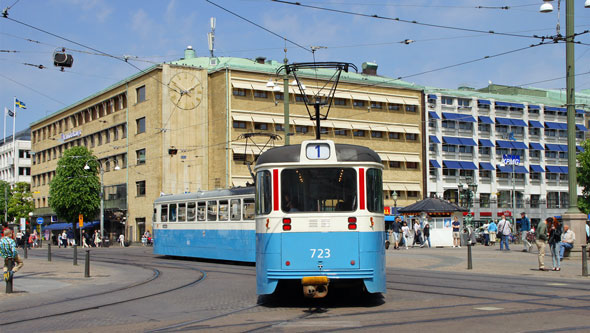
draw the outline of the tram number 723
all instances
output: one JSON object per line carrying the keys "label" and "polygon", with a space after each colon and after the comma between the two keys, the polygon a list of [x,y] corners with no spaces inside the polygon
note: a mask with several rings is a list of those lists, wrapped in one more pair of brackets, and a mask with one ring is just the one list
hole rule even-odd
{"label": "tram number 723", "polygon": [[326,248],[327,249],[313,249],[314,248],[310,249],[311,253],[312,251],[311,258],[330,258],[331,254],[330,251],[331,253],[330,249]]}

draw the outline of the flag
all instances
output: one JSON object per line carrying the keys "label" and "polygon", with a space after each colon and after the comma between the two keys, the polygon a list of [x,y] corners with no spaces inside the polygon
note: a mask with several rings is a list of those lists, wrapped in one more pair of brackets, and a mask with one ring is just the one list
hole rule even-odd
{"label": "flag", "polygon": [[10,117],[14,117],[14,112],[5,107],[5,114],[9,115]]}
{"label": "flag", "polygon": [[26,106],[24,102],[20,101],[17,99],[15,99],[15,106],[22,109],[26,109]]}

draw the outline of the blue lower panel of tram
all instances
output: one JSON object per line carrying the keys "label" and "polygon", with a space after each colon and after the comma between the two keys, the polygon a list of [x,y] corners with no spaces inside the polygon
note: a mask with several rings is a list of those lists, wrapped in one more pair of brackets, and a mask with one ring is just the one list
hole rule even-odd
{"label": "blue lower panel of tram", "polygon": [[363,281],[368,291],[372,293],[385,292],[385,267],[384,232],[332,232],[328,233],[283,233],[257,234],[257,294],[272,294],[280,280],[299,280],[304,277],[311,276],[327,276],[330,280],[345,279],[355,279]]}
{"label": "blue lower panel of tram", "polygon": [[180,230],[160,230],[156,229],[154,232],[154,254],[174,256],[191,257],[221,260],[226,260],[248,262],[255,262],[255,230],[216,230],[202,229]]}

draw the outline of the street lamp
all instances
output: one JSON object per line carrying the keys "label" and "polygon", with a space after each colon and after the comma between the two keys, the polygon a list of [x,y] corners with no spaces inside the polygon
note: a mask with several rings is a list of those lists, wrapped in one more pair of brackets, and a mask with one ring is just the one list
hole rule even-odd
{"label": "street lamp", "polygon": [[458,183],[459,204],[469,209],[467,215],[465,219],[467,224],[470,224],[472,221],[472,216],[470,210],[478,187],[477,183],[473,182],[471,178],[467,176],[466,180],[466,184]]}
{"label": "street lamp", "polygon": [[397,215],[397,206],[398,194],[394,189],[394,192],[392,194],[392,198],[394,201],[394,214]]}
{"label": "street lamp", "polygon": [[[98,160],[97,160],[100,170],[100,177],[101,175],[100,184],[101,188],[100,197],[101,200],[100,205],[100,238],[104,245],[104,171],[105,173],[102,163]],[[84,170],[89,170],[91,169],[87,161],[84,167]],[[117,161],[115,160],[116,166],[115,164],[114,170],[120,170],[120,167],[118,165]]]}

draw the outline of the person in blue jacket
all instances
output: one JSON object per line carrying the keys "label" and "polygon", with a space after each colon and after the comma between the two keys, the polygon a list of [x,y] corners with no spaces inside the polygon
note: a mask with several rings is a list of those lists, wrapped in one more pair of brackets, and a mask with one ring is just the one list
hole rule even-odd
{"label": "person in blue jacket", "polygon": [[490,223],[489,222],[488,230],[490,239],[490,243],[493,245],[495,245],[497,230],[497,226],[496,224],[492,219]]}
{"label": "person in blue jacket", "polygon": [[530,231],[531,227],[530,221],[525,212],[522,212],[521,215],[520,226],[521,224],[521,237],[523,245],[523,249],[522,252],[530,252],[532,249],[532,243],[530,243],[527,239],[527,235]]}

